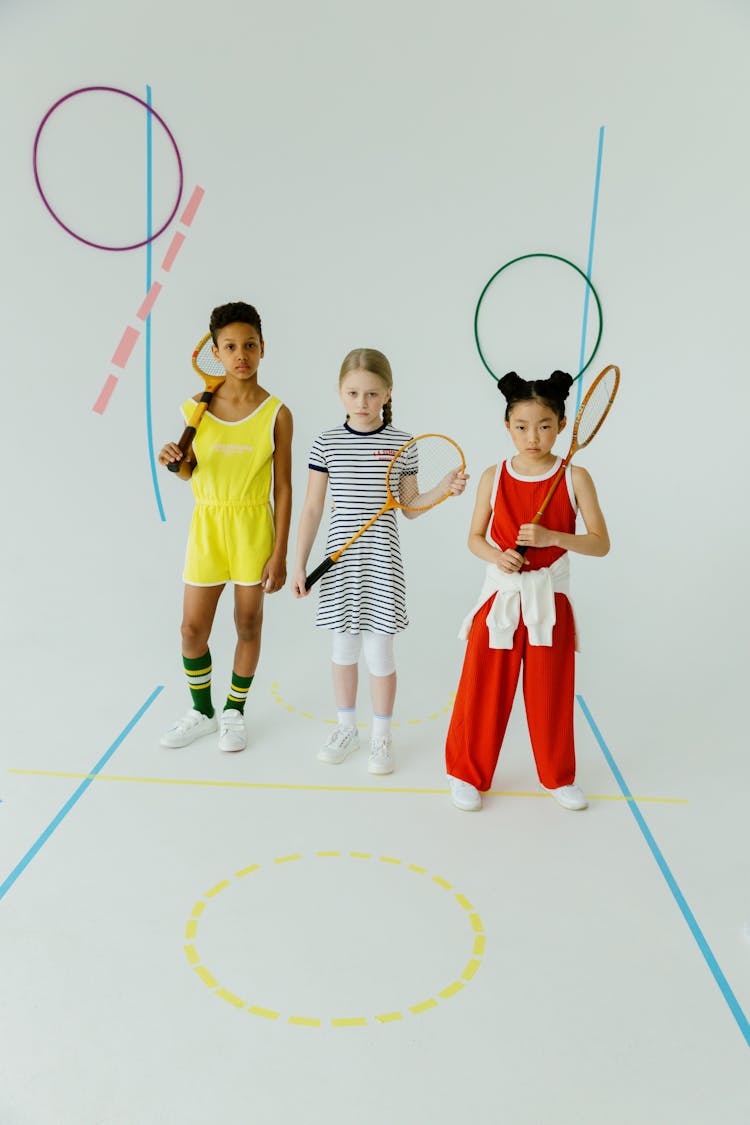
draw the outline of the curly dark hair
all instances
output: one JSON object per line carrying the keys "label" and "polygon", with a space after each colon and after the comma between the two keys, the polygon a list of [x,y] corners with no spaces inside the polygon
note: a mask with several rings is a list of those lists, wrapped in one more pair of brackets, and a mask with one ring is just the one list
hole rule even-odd
{"label": "curly dark hair", "polygon": [[214,345],[217,345],[217,332],[232,323],[244,323],[256,329],[261,340],[263,339],[260,315],[253,306],[241,301],[237,301],[221,305],[212,310],[209,326]]}
{"label": "curly dark hair", "polygon": [[545,380],[525,380],[518,376],[516,372],[509,372],[498,381],[498,389],[506,399],[505,422],[509,421],[511,408],[521,401],[538,400],[555,413],[560,421],[565,417],[565,402],[574,379],[568,374],[557,369]]}

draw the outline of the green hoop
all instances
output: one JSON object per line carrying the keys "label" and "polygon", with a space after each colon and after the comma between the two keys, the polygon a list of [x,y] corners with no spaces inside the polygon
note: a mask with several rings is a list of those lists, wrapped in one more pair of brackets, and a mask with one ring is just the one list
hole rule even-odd
{"label": "green hoop", "polygon": [[515,263],[532,258],[547,258],[562,262],[577,272],[584,280],[593,295],[597,308],[599,323],[599,328],[592,352],[581,369],[575,377],[574,381],[581,377],[592,362],[597,352],[601,341],[603,329],[603,316],[601,303],[597,292],[593,284],[584,271],[571,261],[559,255],[543,252],[536,252],[519,256],[507,262],[494,273],[485,285],[479,297],[474,314],[474,337],[481,361],[486,369],[496,382],[500,379],[492,370],[487,361],[482,350],[478,330],[478,319],[482,302],[490,286],[499,275]]}

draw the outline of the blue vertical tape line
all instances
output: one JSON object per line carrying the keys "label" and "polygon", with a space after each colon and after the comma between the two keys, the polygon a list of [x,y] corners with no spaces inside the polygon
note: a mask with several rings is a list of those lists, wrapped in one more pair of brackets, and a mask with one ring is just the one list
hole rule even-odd
{"label": "blue vertical tape line", "polygon": [[[600,126],[593,203],[586,276],[591,280],[600,187],[605,126]],[[582,330],[579,359],[579,371],[583,369],[585,363],[586,343],[590,297],[590,288],[587,284],[585,288]],[[583,379],[578,379],[577,385],[576,414],[581,404],[583,385]]]}
{"label": "blue vertical tape line", "polygon": [[[147,435],[147,441],[152,480],[156,501],[161,521],[167,522],[159,487],[153,438],[152,413],[151,346],[151,311],[146,318],[145,335],[145,380]],[[153,159],[152,114],[149,109],[147,113],[147,229],[146,260],[146,292],[150,292],[152,281],[153,192]],[[146,86],[146,100],[149,107],[153,104],[151,86]]]}
{"label": "blue vertical tape line", "polygon": [[647,824],[595,722],[583,697],[577,694],[576,698],[623,795],[627,800],[627,804],[689,928],[710,971],[738,1025],[747,1045],[750,1046],[750,1023],[733,992],[701,930]]}
{"label": "blue vertical tape line", "polygon": [[0,901],[2,899],[81,797],[101,770],[145,713],[163,689],[163,685],[158,685],[127,724],[81,784],[9,875],[0,886]]}

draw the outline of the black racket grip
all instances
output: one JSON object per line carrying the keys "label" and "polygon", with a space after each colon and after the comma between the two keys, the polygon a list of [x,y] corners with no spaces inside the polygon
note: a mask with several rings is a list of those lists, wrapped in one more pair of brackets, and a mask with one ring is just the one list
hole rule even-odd
{"label": "black racket grip", "polygon": [[513,549],[515,551],[524,557],[528,549],[529,549],[527,545],[518,545],[516,544]]}
{"label": "black racket grip", "polygon": [[334,559],[329,556],[317,567],[311,573],[306,579],[305,584],[305,589],[308,590],[334,565]]}
{"label": "black racket grip", "polygon": [[175,473],[179,471],[183,458],[193,439],[196,431],[194,427],[188,426],[183,433],[178,444],[182,452],[183,456],[179,461],[169,462],[167,466],[168,471]]}

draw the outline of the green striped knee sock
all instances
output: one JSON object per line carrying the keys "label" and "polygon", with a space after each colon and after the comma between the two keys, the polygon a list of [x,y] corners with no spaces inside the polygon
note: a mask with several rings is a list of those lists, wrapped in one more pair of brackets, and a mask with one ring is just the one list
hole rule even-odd
{"label": "green striped knee sock", "polygon": [[225,710],[232,709],[236,710],[244,714],[244,708],[248,692],[254,676],[244,677],[233,672],[230,691],[225,706]]}
{"label": "green striped knee sock", "polygon": [[211,680],[212,666],[210,653],[208,649],[203,656],[198,658],[183,657],[183,662],[192,699],[194,708],[210,718],[215,714],[211,699]]}

